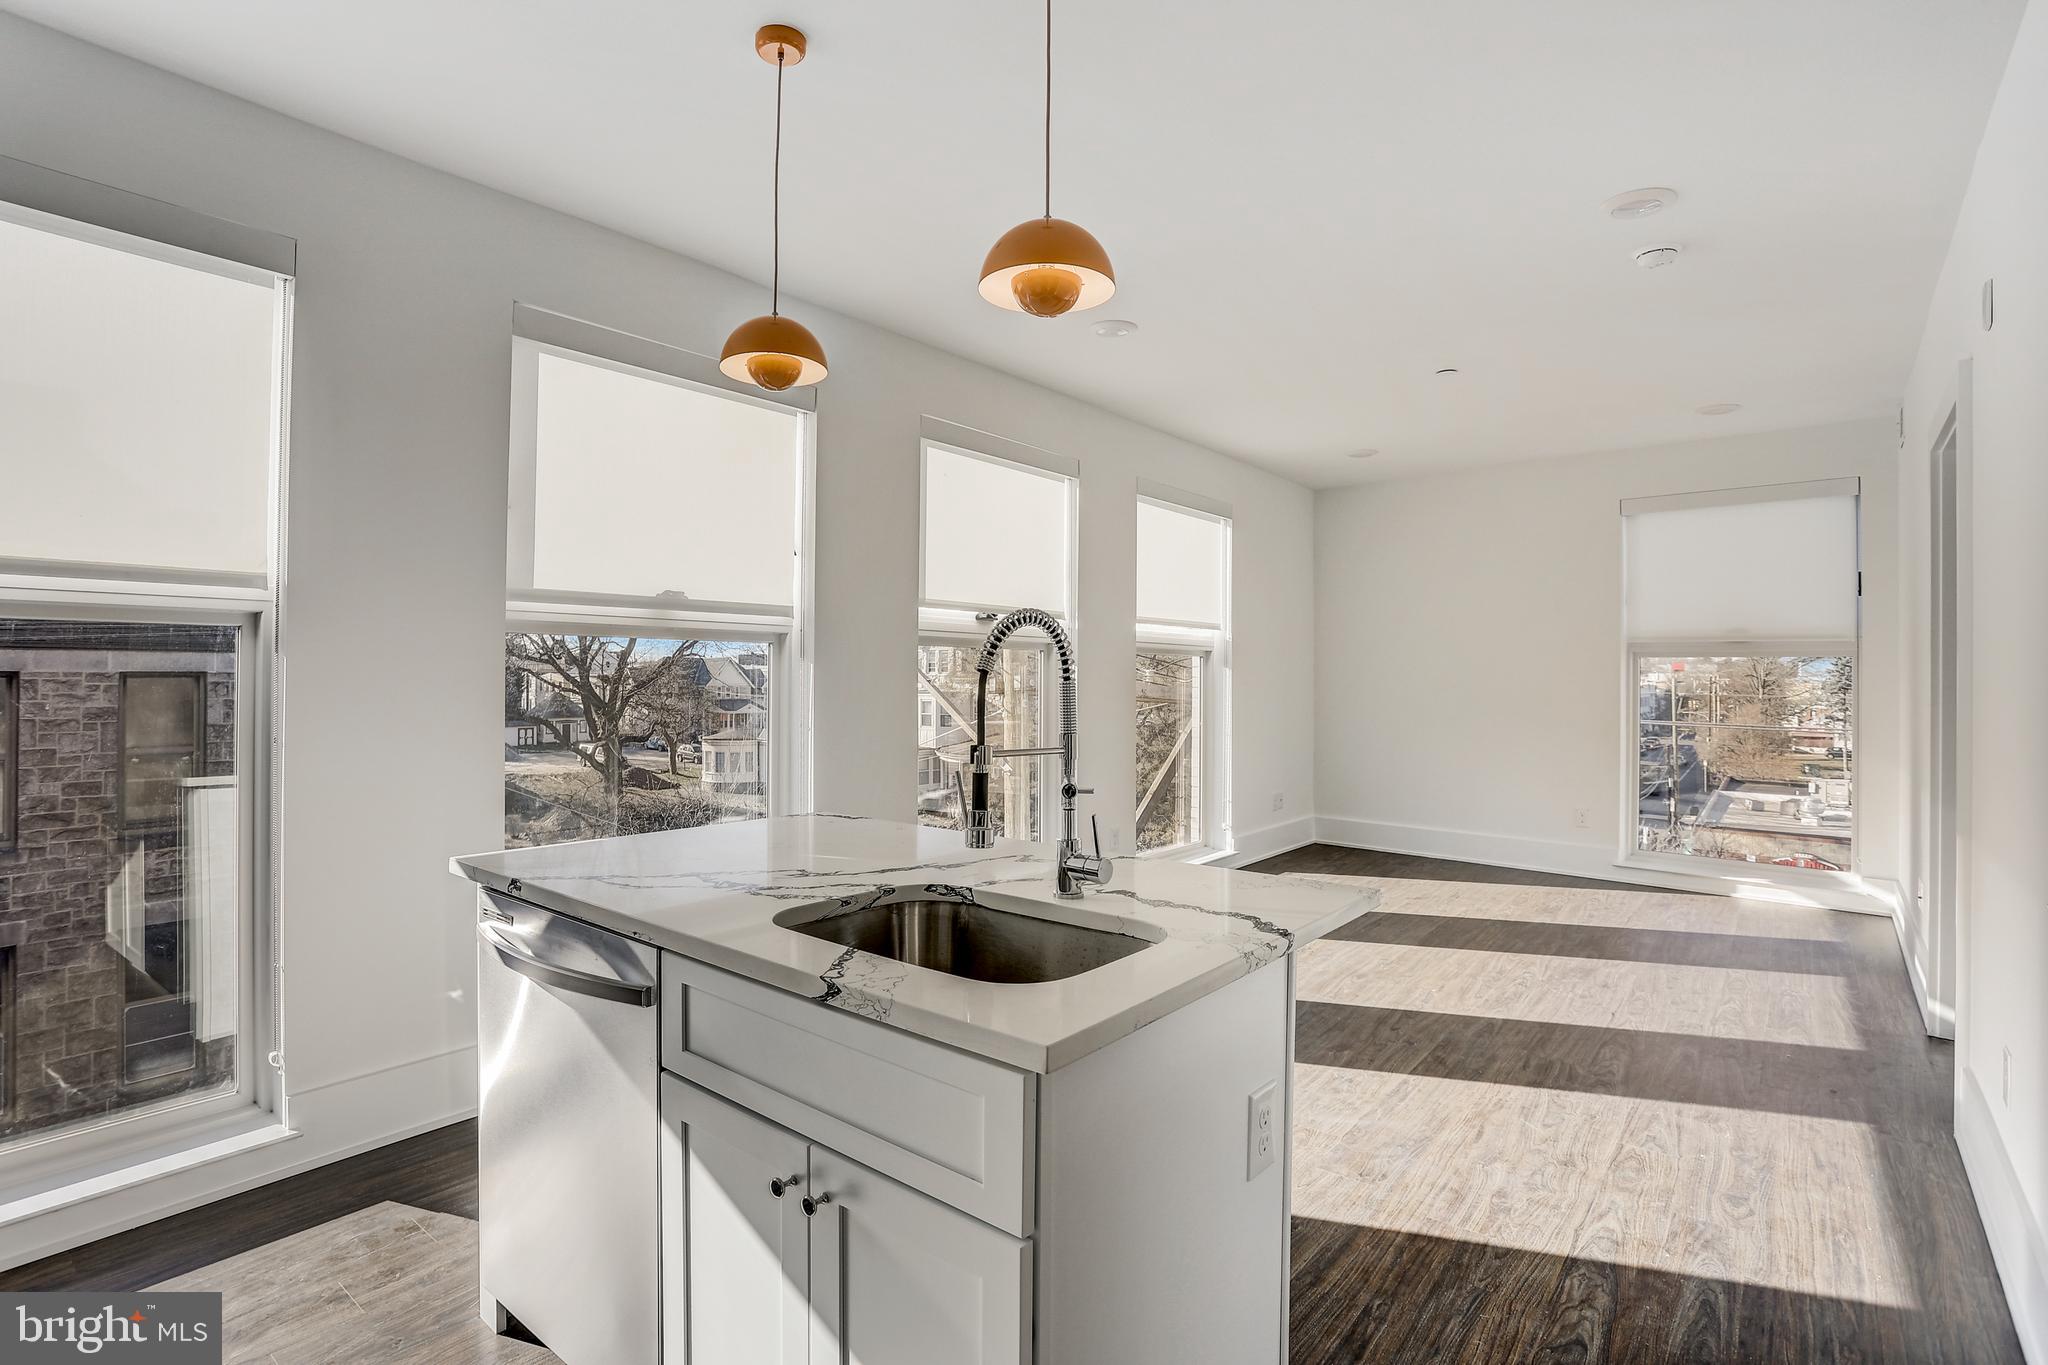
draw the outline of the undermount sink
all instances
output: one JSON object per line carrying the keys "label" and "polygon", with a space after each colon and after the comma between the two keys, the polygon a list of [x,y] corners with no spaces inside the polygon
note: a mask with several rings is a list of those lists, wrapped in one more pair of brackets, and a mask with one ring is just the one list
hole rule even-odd
{"label": "undermount sink", "polygon": [[919,967],[984,982],[1014,984],[1050,982],[1076,976],[1153,946],[1150,939],[965,902],[914,897],[842,912],[834,908],[805,907],[776,916],[778,925],[822,940]]}

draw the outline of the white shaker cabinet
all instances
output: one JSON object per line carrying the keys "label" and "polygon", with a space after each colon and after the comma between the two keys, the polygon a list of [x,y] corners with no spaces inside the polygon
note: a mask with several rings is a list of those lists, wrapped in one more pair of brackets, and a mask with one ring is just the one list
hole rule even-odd
{"label": "white shaker cabinet", "polygon": [[1031,1246],[824,1147],[805,1140],[672,1075],[662,1081],[663,1147],[664,1365],[1024,1365],[1031,1360]]}
{"label": "white shaker cabinet", "polygon": [[661,1100],[664,1137],[662,1196],[664,1365],[805,1365],[809,1358],[809,1230],[800,1202],[809,1154],[804,1140],[672,1077],[662,1077]]}
{"label": "white shaker cabinet", "polygon": [[1021,1365],[1029,1359],[1031,1245],[908,1189],[828,1149],[814,1146],[810,1157],[815,1216],[811,1230],[812,1365]]}

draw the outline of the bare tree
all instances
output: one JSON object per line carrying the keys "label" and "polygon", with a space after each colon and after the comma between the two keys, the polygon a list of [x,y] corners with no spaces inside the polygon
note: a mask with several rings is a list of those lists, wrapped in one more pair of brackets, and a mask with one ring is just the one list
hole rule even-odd
{"label": "bare tree", "polygon": [[713,708],[709,693],[692,662],[702,654],[702,641],[683,641],[658,677],[638,693],[638,706],[653,733],[667,745],[669,774],[680,777],[679,754],[681,747],[708,728]]}
{"label": "bare tree", "polygon": [[[676,668],[683,651],[636,661],[639,639],[580,635],[517,634],[508,637],[508,658],[547,688],[577,704],[581,716],[544,714],[544,709],[529,707],[522,719],[541,726],[600,776],[610,821],[617,825],[624,778],[622,728],[630,711],[640,706],[644,695]],[[578,743],[575,724],[580,720],[588,727],[588,743]]]}
{"label": "bare tree", "polygon": [[1185,809],[1183,777],[1195,756],[1191,751],[1196,715],[1193,709],[1196,661],[1182,654],[1139,654],[1136,720],[1136,770],[1139,788],[1137,846],[1141,849],[1171,845],[1194,813]]}

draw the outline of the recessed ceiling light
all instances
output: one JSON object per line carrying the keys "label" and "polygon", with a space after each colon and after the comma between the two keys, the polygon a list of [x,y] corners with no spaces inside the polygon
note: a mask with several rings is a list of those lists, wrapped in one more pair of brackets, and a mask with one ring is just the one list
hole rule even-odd
{"label": "recessed ceiling light", "polygon": [[1455,376],[1461,372],[1455,367],[1445,367],[1435,371],[1436,375],[1440,377]]}
{"label": "recessed ceiling light", "polygon": [[1375,448],[1367,448],[1354,451],[1348,453],[1348,458],[1362,460],[1377,456],[1380,452]]}
{"label": "recessed ceiling light", "polygon": [[1618,220],[1633,220],[1647,217],[1661,211],[1677,200],[1677,193],[1672,189],[1660,187],[1648,187],[1625,192],[1607,199],[1600,207],[1611,217]]}
{"label": "recessed ceiling light", "polygon": [[1677,244],[1658,244],[1639,248],[1633,254],[1633,260],[1638,266],[1648,270],[1663,268],[1675,262],[1683,249]]}
{"label": "recessed ceiling light", "polygon": [[1696,408],[1696,412],[1701,415],[1714,416],[1728,415],[1741,409],[1742,404],[1731,402],[1715,402],[1706,404]]}
{"label": "recessed ceiling light", "polygon": [[1105,338],[1119,338],[1128,336],[1138,331],[1138,326],[1135,322],[1119,319],[1107,319],[1096,322],[1092,329],[1097,336]]}

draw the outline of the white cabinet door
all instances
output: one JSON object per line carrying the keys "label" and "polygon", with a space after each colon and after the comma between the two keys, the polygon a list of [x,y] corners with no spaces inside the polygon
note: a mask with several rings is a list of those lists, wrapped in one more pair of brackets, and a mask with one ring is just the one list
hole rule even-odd
{"label": "white cabinet door", "polygon": [[663,1194],[664,1365],[806,1365],[808,1356],[809,1226],[800,1203],[807,1174],[808,1145],[799,1138],[674,1077],[661,1078],[665,1140]]}
{"label": "white cabinet door", "polygon": [[1030,1360],[1031,1288],[1030,1244],[904,1187],[826,1148],[811,1148],[811,1198],[815,1201],[810,1240],[812,1321],[810,1365],[1023,1365]]}

